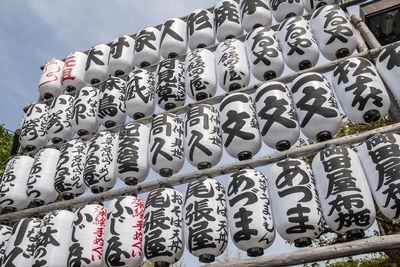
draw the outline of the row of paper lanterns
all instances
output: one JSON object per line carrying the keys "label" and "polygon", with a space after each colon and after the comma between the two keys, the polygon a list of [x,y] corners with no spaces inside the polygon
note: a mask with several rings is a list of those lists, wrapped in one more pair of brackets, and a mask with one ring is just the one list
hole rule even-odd
{"label": "row of paper lanterns", "polygon": [[396,168],[400,161],[400,135],[390,134],[375,134],[358,147],[358,153],[345,146],[330,146],[317,153],[312,162],[312,169],[304,160],[288,158],[271,165],[266,177],[259,171],[251,168],[242,169],[230,175],[226,191],[220,182],[206,177],[195,180],[188,185],[185,196],[171,188],[161,188],[150,191],[145,204],[139,198],[131,196],[120,197],[111,201],[107,209],[97,204],[87,205],[73,212],[62,210],[49,213],[42,220],[33,218],[23,219],[11,229],[5,225],[0,228],[3,253],[0,257],[4,266],[122,266],[139,266],[144,256],[153,263],[166,265],[175,263],[182,255],[184,246],[202,262],[211,262],[226,249],[229,235],[238,248],[247,252],[249,256],[260,256],[273,242],[277,231],[281,237],[299,247],[311,245],[311,241],[321,235],[327,225],[332,231],[346,236],[350,239],[362,237],[375,220],[374,200],[381,212],[391,220],[400,221],[400,177]]}
{"label": "row of paper lanterns", "polygon": [[[276,33],[268,27],[258,27],[247,34],[244,43],[236,39],[223,39],[216,49],[216,54],[206,49],[196,49],[189,53],[184,63],[177,59],[169,59],[165,54],[166,50],[175,55],[184,55],[186,51],[186,23],[179,19],[167,20],[161,32],[152,26],[139,32],[136,41],[128,36],[118,37],[111,46],[104,44],[94,45],[87,55],[81,52],[74,52],[69,55],[64,62],[54,59],[50,60],[44,67],[39,84],[39,93],[46,98],[56,97],[64,91],[73,92],[82,88],[88,83],[95,84],[106,79],[110,76],[118,76],[131,73],[133,66],[140,67],[158,63],[160,58],[160,51],[165,59],[160,62],[157,69],[156,84],[156,93],[160,107],[164,109],[169,109],[183,104],[185,92],[196,101],[215,95],[218,83],[225,91],[231,91],[247,86],[250,80],[250,71],[259,80],[263,81],[278,77],[283,73],[285,63],[295,71],[309,68],[316,65],[319,58],[319,49],[328,60],[340,58],[352,54],[356,48],[358,42],[351,24],[342,10],[337,5],[326,5],[315,11],[309,21],[303,17],[297,16],[288,18],[280,24]],[[228,12],[224,34],[233,38],[239,36],[243,30],[241,24],[229,23],[228,17],[232,14]],[[182,96],[171,103],[165,100],[170,99],[168,91],[181,91]],[[209,39],[201,34],[205,29],[198,26],[194,32],[198,32],[200,42]],[[232,6],[238,5],[233,1],[223,1],[224,5]],[[255,7],[253,15],[257,16],[259,7]],[[240,31],[234,34],[234,27],[239,27]],[[212,39],[215,31],[211,29]],[[261,3],[264,1],[254,1],[254,3]],[[246,11],[253,10],[247,7]],[[190,15],[188,21],[192,21]]]}

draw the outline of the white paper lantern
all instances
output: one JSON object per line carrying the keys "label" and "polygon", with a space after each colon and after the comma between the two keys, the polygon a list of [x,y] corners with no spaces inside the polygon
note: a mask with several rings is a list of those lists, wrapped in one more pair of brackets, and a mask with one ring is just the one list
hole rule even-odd
{"label": "white paper lantern", "polygon": [[176,58],[162,60],[157,67],[155,79],[156,83],[155,100],[160,107],[165,110],[169,110],[184,105],[186,96],[185,93],[184,68],[184,63],[180,60]]}
{"label": "white paper lantern", "polygon": [[119,134],[118,148],[117,152],[115,169],[116,175],[128,185],[135,185],[145,180],[149,172],[148,151],[150,130],[147,126],[142,124],[131,122],[122,129]]}
{"label": "white paper lantern", "polygon": [[232,239],[235,245],[240,249],[246,251],[248,256],[253,257],[263,255],[264,250],[271,245],[275,238],[275,228],[272,219],[270,202],[266,177],[260,171],[250,168],[246,168],[232,174],[228,180],[228,185],[226,193],[227,205],[227,215],[229,223],[230,233]]}
{"label": "white paper lantern", "polygon": [[349,238],[359,238],[364,236],[364,231],[371,226],[375,219],[375,211],[374,204],[366,178],[359,159],[353,150],[345,146],[328,146],[321,151],[313,158],[312,167],[316,178],[316,186],[320,200],[322,210],[326,223],[332,230]]}
{"label": "white paper lantern", "polygon": [[258,27],[252,31],[246,36],[246,40],[245,42],[247,54],[251,70],[253,74],[258,80],[263,81],[273,79],[280,76],[284,69],[284,62],[280,46],[276,37],[276,33],[269,28],[265,27]]}
{"label": "white paper lantern", "polygon": [[192,50],[196,48],[202,48],[213,45],[215,40],[214,19],[214,14],[206,9],[197,9],[188,15],[187,21],[187,25],[188,43],[190,49]]}
{"label": "white paper lantern", "polygon": [[[110,51],[110,46],[103,44],[99,44],[92,46],[88,54],[85,69],[85,78],[87,82],[93,85],[98,83],[104,80],[108,77],[109,59]],[[133,55],[133,50],[132,53]],[[131,61],[132,63],[132,58]]]}
{"label": "white paper lantern", "polygon": [[[318,238],[324,227],[322,215],[314,183],[314,178],[310,166],[303,160],[288,158],[279,162],[275,163],[271,166],[267,175],[269,182],[268,184],[274,222],[279,235],[284,239],[288,241],[294,242],[296,247],[302,247],[311,245],[312,239]],[[320,178],[317,174],[316,179]]]}
{"label": "white paper lantern", "polygon": [[26,193],[31,202],[37,206],[41,206],[47,203],[55,201],[58,196],[57,192],[54,185],[55,180],[54,179],[56,172],[56,168],[58,160],[59,160],[60,152],[58,149],[50,148],[46,148],[41,150],[36,154],[34,158],[34,162],[30,171],[28,180],[27,181],[27,188]]}
{"label": "white paper lantern", "polygon": [[29,175],[29,173],[34,162],[34,159],[29,156],[15,156],[9,160],[4,171],[0,186],[0,207],[3,212],[12,212],[26,208],[30,202],[26,194],[27,184],[26,185]]}
{"label": "white paper lantern", "polygon": [[64,267],[67,265],[69,253],[69,247],[72,231],[72,224],[74,217],[74,213],[66,210],[57,210],[46,214],[42,220],[42,222],[39,233],[34,254],[34,258],[32,267],[46,266],[57,267]]}
{"label": "white paper lantern", "polygon": [[64,62],[53,58],[46,63],[42,71],[38,87],[40,95],[45,99],[49,99],[57,96],[63,93],[63,89],[61,88],[62,84],[61,81],[63,68],[64,66]]}
{"label": "white paper lantern", "polygon": [[183,120],[177,115],[170,113],[163,113],[154,117],[150,133],[149,150],[149,159],[152,169],[163,177],[167,177],[178,172],[183,167],[185,155],[184,156],[183,141]]}
{"label": "white paper lantern", "polygon": [[160,50],[159,50],[161,35],[160,31],[154,27],[147,27],[140,30],[137,35],[135,41],[135,46],[133,58],[133,62],[135,66],[142,68],[158,63],[160,59]]}
{"label": "white paper lantern", "polygon": [[75,211],[72,226],[72,232],[70,246],[69,245],[68,267],[82,266],[89,267],[103,267],[103,259],[104,235],[107,219],[107,210],[103,206],[96,204],[89,204]]}
{"label": "white paper lantern", "polygon": [[145,208],[143,230],[144,241],[143,248],[146,258],[157,266],[167,266],[176,262],[181,258],[184,249],[183,238],[183,197],[181,193],[171,188],[163,188],[159,189],[156,189],[150,192],[147,198]]}
{"label": "white paper lantern", "polygon": [[60,150],[60,155],[56,167],[56,172],[54,176],[54,186],[56,191],[66,200],[74,198],[84,193],[86,189],[86,184],[84,183],[83,174],[86,158],[86,154],[87,144],[81,140],[77,139],[64,143]]}
{"label": "white paper lantern", "polygon": [[126,111],[127,115],[128,115],[136,120],[146,116],[149,116],[153,114],[155,108],[154,93],[154,75],[150,72],[146,70],[142,69],[137,69],[130,73],[126,85]]}
{"label": "white paper lantern", "polygon": [[376,69],[378,70],[379,74],[398,101],[400,98],[400,92],[398,89],[398,78],[400,74],[400,64],[399,60],[400,48],[400,42],[396,42],[387,47],[385,47],[379,55],[376,61]]}
{"label": "white paper lantern", "polygon": [[104,125],[107,129],[124,123],[126,118],[125,109],[126,111],[125,96],[126,84],[124,80],[120,78],[114,77],[110,77],[105,81],[101,84],[100,89],[98,113],[97,115],[99,123]]}
{"label": "white paper lantern", "polygon": [[311,29],[309,21],[302,17],[297,16],[295,17],[291,17],[283,21],[279,26],[277,36],[280,43],[284,59],[286,63],[292,70],[297,71],[306,69],[314,66],[317,64],[319,57],[319,49]]}
{"label": "white paper lantern", "polygon": [[264,143],[270,147],[282,151],[287,150],[296,143],[299,137],[300,131],[299,125],[297,121],[297,117],[294,109],[291,97],[288,90],[284,84],[279,82],[267,82],[259,87],[256,92],[255,99],[258,122],[260,126],[260,130]]}
{"label": "white paper lantern", "polygon": [[99,123],[97,119],[99,100],[99,90],[95,88],[91,87],[83,87],[77,94],[74,102],[73,109],[73,113],[71,123],[73,131],[80,136],[96,133],[99,127]]}
{"label": "white paper lantern", "polygon": [[261,148],[261,136],[259,130],[258,122],[256,116],[255,106],[252,97],[244,93],[234,93],[225,97],[221,103],[220,108],[220,114],[222,134],[223,143],[226,151],[233,157],[237,158],[240,160],[244,160],[252,158]]}
{"label": "white paper lantern", "polygon": [[327,5],[317,9],[312,15],[310,22],[315,38],[322,54],[329,60],[333,60],[349,56],[355,51],[358,43],[354,28],[343,10],[338,5]]}
{"label": "white paper lantern", "polygon": [[84,180],[87,186],[91,189],[92,193],[98,193],[109,190],[115,185],[117,178],[114,174],[114,170],[115,166],[117,149],[117,135],[110,132],[100,132],[99,134],[90,140],[87,146],[86,158],[84,170]]}
{"label": "white paper lantern", "polygon": [[12,234],[8,241],[3,260],[1,266],[8,267],[32,266],[34,253],[38,237],[39,229],[40,231],[41,220],[36,218],[26,218],[21,220],[13,226]]}
{"label": "white paper lantern", "polygon": [[107,211],[107,222],[104,234],[104,241],[105,243],[103,251],[105,265],[108,267],[121,266],[139,267],[142,263],[144,254],[142,248],[142,234],[144,211],[144,202],[139,198],[132,196],[127,196],[114,199],[110,202]]}
{"label": "white paper lantern", "polygon": [[384,117],[388,113],[390,105],[390,100],[384,85],[373,64],[365,58],[356,57],[354,58],[348,59],[338,64],[333,73],[332,80],[332,84],[338,99],[344,112],[351,122],[356,123],[373,123]]}
{"label": "white paper lantern", "polygon": [[253,29],[258,28],[256,27],[270,26],[272,22],[272,15],[267,0],[241,0],[240,2],[241,20],[243,27],[245,31],[249,32]]}
{"label": "white paper lantern", "polygon": [[244,44],[240,41],[236,39],[231,39],[220,43],[216,49],[217,70],[219,85],[226,91],[231,91],[239,89],[248,85],[250,81],[250,69],[248,61]]}
{"label": "white paper lantern", "polygon": [[217,88],[217,77],[215,60],[215,56],[210,50],[206,49],[196,49],[186,56],[185,61],[185,82],[186,94],[194,100],[199,101],[215,95]]}
{"label": "white paper lantern", "polygon": [[228,237],[225,190],[221,183],[213,179],[204,177],[196,180],[188,184],[185,197],[184,212],[184,237],[186,246],[190,253],[196,257],[199,257],[199,261],[203,263],[209,263],[214,261],[216,257],[222,254],[227,247]]}
{"label": "white paper lantern", "polygon": [[111,76],[120,76],[131,72],[133,68],[133,58],[135,45],[135,41],[131,36],[124,35],[114,39],[111,45],[109,56],[109,72]]}
{"label": "white paper lantern", "polygon": [[317,9],[325,5],[331,5],[336,3],[338,1],[334,0],[303,0],[304,9],[305,9],[307,13],[311,13]]}
{"label": "white paper lantern", "polygon": [[22,147],[29,151],[45,146],[47,143],[47,136],[46,129],[48,118],[48,108],[46,104],[36,103],[38,104],[32,104],[27,110],[21,125],[21,132],[19,141]]}
{"label": "white paper lantern", "polygon": [[359,157],[371,191],[376,204],[384,215],[391,220],[400,221],[400,193],[399,189],[400,183],[400,178],[398,164],[400,161],[400,136],[397,134],[388,133],[375,135],[366,140],[361,146],[357,148]]}
{"label": "white paper lantern", "polygon": [[12,227],[4,225],[0,225],[0,264],[1,266],[4,259],[5,253],[5,252],[9,238],[11,237],[12,231]]}
{"label": "white paper lantern", "polygon": [[162,26],[161,32],[160,49],[160,53],[163,58],[173,58],[182,55],[186,54],[187,48],[187,27],[186,22],[179,18],[171,18],[164,22]]}
{"label": "white paper lantern", "polygon": [[223,0],[217,3],[214,8],[214,17],[216,33],[217,40],[221,42],[225,40],[240,36],[243,32],[243,28],[241,23],[240,10],[239,4],[234,1]]}
{"label": "white paper lantern", "polygon": [[62,88],[67,92],[71,93],[82,88],[86,83],[85,74],[85,70],[87,59],[87,55],[81,52],[72,52],[66,57],[64,65],[62,75]]}
{"label": "white paper lantern", "polygon": [[303,14],[303,1],[301,0],[270,0],[270,5],[271,11],[274,17],[277,22],[281,22],[286,19],[295,16],[302,16]]}
{"label": "white paper lantern", "polygon": [[324,141],[328,140],[334,137],[341,127],[341,119],[336,100],[330,84],[325,77],[321,74],[313,72],[309,72],[299,76],[292,82],[291,89],[294,105],[301,128],[304,135],[311,140]]}
{"label": "white paper lantern", "polygon": [[216,165],[220,161],[222,154],[222,142],[221,138],[219,114],[217,109],[210,105],[205,104],[193,105],[186,114],[185,129],[185,144],[186,158],[191,164],[199,169],[211,168]]}
{"label": "white paper lantern", "polygon": [[47,138],[53,142],[51,143],[58,143],[62,141],[70,140],[74,134],[71,123],[73,112],[74,97],[67,95],[60,95],[53,100],[48,111],[47,132]]}

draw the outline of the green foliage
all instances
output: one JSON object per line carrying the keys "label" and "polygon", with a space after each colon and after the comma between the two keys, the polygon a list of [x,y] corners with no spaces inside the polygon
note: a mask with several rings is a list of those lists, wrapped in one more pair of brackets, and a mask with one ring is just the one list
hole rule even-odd
{"label": "green foliage", "polygon": [[377,255],[370,257],[360,258],[356,259],[352,258],[351,257],[343,260],[337,261],[333,263],[329,263],[325,266],[332,267],[394,267],[398,266],[388,257],[382,254],[378,253]]}
{"label": "green foliage", "polygon": [[4,125],[0,125],[0,178],[3,176],[4,170],[9,159],[12,146],[13,142],[13,135],[9,134]]}

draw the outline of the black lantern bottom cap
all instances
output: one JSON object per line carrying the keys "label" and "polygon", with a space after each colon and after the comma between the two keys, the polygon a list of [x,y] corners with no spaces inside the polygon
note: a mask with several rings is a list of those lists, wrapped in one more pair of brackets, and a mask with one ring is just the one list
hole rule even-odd
{"label": "black lantern bottom cap", "polygon": [[204,44],[198,44],[196,48],[203,48],[208,47]]}
{"label": "black lantern bottom cap", "polygon": [[159,174],[163,177],[168,177],[172,176],[173,172],[172,169],[166,168],[162,168],[161,170],[160,168]]}
{"label": "black lantern bottom cap", "polygon": [[304,60],[302,61],[298,64],[299,70],[304,70],[312,67],[312,65],[310,61],[308,60]]}
{"label": "black lantern bottom cap", "polygon": [[74,92],[76,89],[76,87],[70,85],[66,87],[66,91],[70,93]]}
{"label": "black lantern bottom cap", "polygon": [[210,263],[215,261],[215,256],[210,254],[204,254],[199,256],[199,261],[203,263]]}
{"label": "black lantern bottom cap", "polygon": [[177,58],[178,56],[178,54],[174,52],[172,52],[168,54],[168,58]]}
{"label": "black lantern bottom cap", "polygon": [[91,82],[91,86],[92,85],[99,83],[101,81],[99,79],[93,78],[95,79],[91,79],[90,84]]}
{"label": "black lantern bottom cap", "polygon": [[94,194],[97,194],[105,191],[103,187],[98,186],[94,186],[91,188],[91,192]]}
{"label": "black lantern bottom cap", "polygon": [[251,248],[247,250],[247,255],[250,257],[255,257],[262,256],[264,253],[264,249],[259,247],[254,247],[256,248]]}
{"label": "black lantern bottom cap", "polygon": [[263,76],[265,81],[266,81],[276,78],[276,72],[271,70],[267,71],[266,71]]}
{"label": "black lantern bottom cap", "polygon": [[116,126],[116,123],[113,121],[106,121],[104,125],[106,128],[110,128]]}
{"label": "black lantern bottom cap", "polygon": [[233,35],[229,35],[227,36],[226,36],[225,40],[232,39],[236,37]]}
{"label": "black lantern bottom cap", "polygon": [[311,245],[312,243],[311,238],[305,237],[301,237],[303,238],[299,238],[295,240],[294,239],[294,243],[296,247],[306,247]]}
{"label": "black lantern bottom cap", "polygon": [[327,3],[323,1],[321,2],[316,5],[316,9],[317,9],[323,6],[327,5]]}
{"label": "black lantern bottom cap", "polygon": [[116,69],[115,74],[116,77],[121,76],[125,74],[125,72],[121,70],[117,70]]}
{"label": "black lantern bottom cap", "polygon": [[52,142],[55,144],[59,143],[63,140],[61,138],[55,137],[53,139],[52,137]]}
{"label": "black lantern bottom cap", "polygon": [[162,261],[158,261],[154,263],[154,266],[157,267],[168,267],[171,265],[167,262]]}
{"label": "black lantern bottom cap", "polygon": [[66,200],[70,200],[74,198],[76,196],[72,193],[63,193],[62,196],[63,199]]}
{"label": "black lantern bottom cap", "polygon": [[82,137],[83,136],[87,135],[90,133],[86,130],[78,130],[78,136]]}
{"label": "black lantern bottom cap", "polygon": [[43,200],[35,199],[31,201],[33,202],[32,203],[35,207],[39,207],[44,205],[45,203]]}
{"label": "black lantern bottom cap", "polygon": [[25,148],[26,151],[31,151],[35,149],[36,147],[31,145],[27,145]]}
{"label": "black lantern bottom cap", "polygon": [[277,142],[275,146],[278,151],[285,151],[289,149],[290,149],[291,145],[291,143],[287,140],[282,140],[278,142]]}
{"label": "black lantern bottom cap", "polygon": [[365,236],[365,232],[361,229],[352,229],[354,230],[350,230],[346,232],[346,237],[349,239],[359,239],[364,237]]}
{"label": "black lantern bottom cap", "polygon": [[140,68],[144,68],[150,66],[150,63],[145,61],[144,61],[140,63]]}
{"label": "black lantern bottom cap", "polygon": [[367,123],[372,123],[378,121],[381,117],[381,116],[378,110],[370,110],[366,112],[365,112],[363,116],[364,121]]}
{"label": "black lantern bottom cap", "polygon": [[252,153],[248,151],[242,151],[244,152],[240,152],[238,155],[239,162],[240,161],[247,160],[252,158]]}
{"label": "black lantern bottom cap", "polygon": [[288,13],[285,18],[285,19],[296,16],[297,15],[293,12],[289,13]]}
{"label": "black lantern bottom cap", "polygon": [[319,133],[316,136],[318,142],[321,142],[326,141],[332,139],[332,134],[328,131],[323,131]]}
{"label": "black lantern bottom cap", "polygon": [[229,91],[233,91],[237,90],[241,88],[241,85],[238,83],[232,83],[229,87]]}
{"label": "black lantern bottom cap", "polygon": [[211,168],[211,163],[209,162],[200,162],[197,166],[198,170],[202,170],[206,169]]}
{"label": "black lantern bottom cap", "polygon": [[51,93],[46,93],[43,95],[44,99],[48,100],[54,97],[53,96]]}
{"label": "black lantern bottom cap", "polygon": [[204,92],[200,92],[196,94],[196,100],[199,101],[206,99],[208,95]]}
{"label": "black lantern bottom cap", "polygon": [[167,111],[172,109],[176,107],[177,106],[173,103],[167,103],[165,106],[165,110],[167,110]]}
{"label": "black lantern bottom cap", "polygon": [[125,178],[125,184],[129,186],[133,186],[137,184],[138,182],[138,180],[136,178],[132,177],[129,177]]}
{"label": "black lantern bottom cap", "polygon": [[146,116],[144,114],[140,112],[136,112],[133,116],[134,119],[137,120],[142,118]]}
{"label": "black lantern bottom cap", "polygon": [[338,50],[337,51],[335,54],[336,58],[338,59],[346,57],[350,55],[350,51],[346,48],[342,48]]}

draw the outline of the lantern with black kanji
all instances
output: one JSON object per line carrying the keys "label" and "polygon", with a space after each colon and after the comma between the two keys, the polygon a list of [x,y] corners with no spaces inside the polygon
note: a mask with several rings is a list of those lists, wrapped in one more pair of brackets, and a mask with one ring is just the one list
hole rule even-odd
{"label": "lantern with black kanji", "polygon": [[221,138],[219,114],[217,109],[211,105],[203,104],[199,104],[191,106],[191,107],[186,114],[185,129],[185,148],[187,160],[194,166],[200,169],[210,168],[216,165],[220,161],[222,154],[222,142]]}
{"label": "lantern with black kanji", "polygon": [[241,0],[240,2],[241,20],[243,27],[245,31],[249,32],[256,28],[266,26],[270,26],[272,22],[272,15],[267,0]]}
{"label": "lantern with black kanji", "polygon": [[0,225],[0,264],[1,266],[4,259],[5,250],[7,246],[7,243],[12,233],[12,227],[4,225]]}
{"label": "lantern with black kanji", "polygon": [[326,223],[331,230],[342,235],[346,235],[350,239],[364,237],[364,230],[366,230],[371,226],[375,219],[375,209],[374,204],[366,177],[357,154],[351,149],[345,146],[336,146],[332,145],[325,148],[315,155],[312,164],[312,168],[316,178],[316,186],[320,200],[321,207]]}
{"label": "lantern with black kanji", "polygon": [[305,136],[311,140],[324,141],[328,140],[334,137],[339,130],[341,125],[341,118],[333,91],[330,84],[322,74],[314,72],[309,72],[299,76],[292,82],[291,87],[292,96],[294,105],[300,125],[302,131]]}
{"label": "lantern with black kanji", "polygon": [[343,10],[338,5],[326,5],[319,8],[311,15],[310,24],[318,45],[323,56],[329,60],[333,60],[349,56],[355,51],[358,43],[354,28]]}
{"label": "lantern with black kanji", "polygon": [[82,266],[91,267],[103,267],[103,248],[105,244],[104,237],[104,233],[107,221],[107,210],[102,205],[96,204],[90,204],[75,210],[72,225],[72,233],[70,241],[68,261],[67,264],[68,267]]}
{"label": "lantern with black kanji", "polygon": [[226,193],[227,213],[231,237],[235,245],[240,249],[246,251],[248,256],[254,257],[263,255],[265,249],[272,245],[275,238],[275,229],[272,217],[271,205],[268,192],[267,179],[260,171],[250,168],[245,168],[233,173],[228,180],[228,185]]}
{"label": "lantern with black kanji", "polygon": [[226,208],[225,190],[221,183],[211,178],[203,177],[192,182],[188,185],[185,196],[184,213],[184,237],[186,246],[190,253],[196,257],[198,257],[200,262],[205,263],[213,262],[217,256],[221,255],[226,249],[228,241],[228,232]]}
{"label": "lantern with black kanji", "polygon": [[168,177],[180,171],[183,166],[185,158],[183,144],[184,133],[183,126],[184,128],[183,121],[178,115],[170,113],[162,113],[154,117],[150,133],[149,150],[149,160],[152,169],[164,177]]}
{"label": "lantern with black kanji", "polygon": [[388,133],[384,134],[378,134],[371,137],[364,142],[357,150],[363,169],[369,184],[369,187],[375,200],[376,205],[385,216],[391,220],[400,221],[400,176],[398,167],[400,162],[400,138],[399,134]]}
{"label": "lantern with black kanji", "polygon": [[330,5],[335,4],[336,0],[303,0],[304,9],[305,9],[307,13],[311,13],[317,9],[325,5]]}
{"label": "lantern with black kanji", "polygon": [[396,42],[384,48],[377,58],[376,63],[376,69],[378,70],[379,74],[383,80],[386,84],[388,88],[396,98],[398,101],[400,98],[400,92],[398,89],[398,78],[400,75],[400,64],[399,60],[400,54],[400,42]]}
{"label": "lantern with black kanji", "polygon": [[171,18],[164,22],[162,26],[161,32],[160,49],[160,53],[163,58],[173,58],[181,55],[185,55],[187,50],[187,27],[186,22],[179,18]]}
{"label": "lantern with black kanji", "polygon": [[84,171],[84,180],[87,186],[91,189],[92,193],[99,193],[111,189],[117,181],[117,177],[114,175],[118,142],[118,137],[116,134],[109,132],[100,132],[88,142]]}
{"label": "lantern with black kanji", "polygon": [[81,195],[85,192],[86,188],[86,184],[84,182],[83,173],[86,159],[86,155],[87,143],[79,139],[75,139],[68,142],[64,143],[60,149],[60,153],[58,161],[56,167],[56,171],[54,177],[54,186],[56,191],[66,200],[74,198]]}
{"label": "lantern with black kanji", "polygon": [[46,128],[48,140],[51,140],[53,144],[63,141],[69,140],[73,137],[74,133],[72,128],[71,123],[73,112],[74,97],[67,95],[60,95],[53,100],[48,111],[47,130]]}
{"label": "lantern with black kanji", "polygon": [[355,57],[343,61],[337,65],[333,73],[332,80],[332,84],[338,99],[345,114],[352,123],[373,123],[384,117],[388,113],[390,105],[390,100],[386,89],[373,64],[367,59],[359,57]]}
{"label": "lantern with black kanji", "polygon": [[97,117],[98,117],[98,122],[103,125],[107,128],[110,128],[124,123],[126,118],[126,108],[125,97],[126,83],[123,79],[115,77],[110,77],[101,84],[100,88],[99,101],[99,105]]}
{"label": "lantern with black kanji", "polygon": [[206,49],[195,49],[185,57],[185,82],[186,94],[194,100],[198,101],[214,96],[216,92],[217,88],[217,77],[215,60],[215,56],[210,50]]}
{"label": "lantern with black kanji", "polygon": [[144,211],[144,202],[140,199],[134,196],[124,196],[112,200],[107,209],[107,220],[106,227],[104,231],[104,241],[103,256],[106,267],[123,266],[140,266],[143,260],[142,239],[142,234]]}
{"label": "lantern with black kanji", "polygon": [[148,151],[150,130],[147,126],[142,124],[132,122],[128,124],[120,131],[116,159],[115,171],[116,175],[128,185],[135,185],[145,180],[149,172],[150,166],[148,160]]}
{"label": "lantern with black kanji", "polygon": [[71,123],[73,131],[80,136],[96,133],[99,127],[99,123],[97,117],[98,113],[99,99],[99,90],[95,88],[91,87],[83,87],[77,94],[73,106],[73,113]]}
{"label": "lantern with black kanji", "polygon": [[110,48],[107,44],[98,44],[93,46],[92,46],[88,54],[85,69],[85,78],[87,82],[93,85],[98,83],[104,80],[108,77],[109,62]]}
{"label": "lantern with black kanji", "polygon": [[187,21],[187,25],[188,43],[190,49],[192,50],[196,48],[202,48],[213,45],[215,41],[214,18],[214,14],[206,9],[197,9],[188,15]]}
{"label": "lantern with black kanji", "polygon": [[319,49],[311,29],[309,21],[303,17],[297,16],[295,17],[291,17],[285,20],[280,24],[277,32],[277,36],[280,44],[285,62],[292,70],[297,71],[313,67],[317,64],[319,57]]}
{"label": "lantern with black kanji", "polygon": [[165,110],[169,110],[184,105],[186,96],[185,92],[184,69],[184,63],[180,59],[176,58],[172,58],[170,59],[166,59],[160,62],[157,67],[155,79],[156,88],[155,91],[155,100],[160,107]]}
{"label": "lantern with black kanji", "polygon": [[290,94],[287,88],[283,83],[277,82],[266,82],[257,89],[255,97],[256,112],[261,134],[265,144],[280,151],[288,150],[293,145],[297,142],[300,134],[300,129],[299,125]]}
{"label": "lantern with black kanji", "polygon": [[80,52],[71,52],[67,57],[64,64],[62,76],[62,87],[65,92],[71,93],[81,89],[86,83],[85,74],[85,70],[87,59],[87,54]]}
{"label": "lantern with black kanji", "polygon": [[157,28],[153,27],[147,27],[142,29],[137,33],[135,41],[135,47],[133,57],[133,62],[135,66],[142,68],[150,66],[150,65],[158,63],[160,59],[160,51],[159,47],[160,45],[161,33]]}
{"label": "lantern with black kanji", "polygon": [[227,96],[223,99],[219,108],[220,112],[223,145],[228,154],[240,160],[244,160],[252,158],[256,154],[257,154],[261,147],[261,136],[259,130],[258,122],[256,116],[255,106],[252,97],[244,93],[235,93]]}
{"label": "lantern with black kanji", "polygon": [[271,11],[274,17],[277,22],[281,22],[286,19],[291,17],[298,16],[302,16],[303,14],[303,1],[301,0],[270,0],[270,5]]}
{"label": "lantern with black kanji", "polygon": [[111,76],[120,76],[131,72],[133,68],[133,57],[135,45],[135,41],[131,36],[124,35],[114,39],[112,43],[110,48],[109,61],[109,72]]}
{"label": "lantern with black kanji", "polygon": [[59,149],[50,148],[46,148],[41,150],[36,154],[34,158],[34,162],[30,171],[28,180],[27,181],[27,188],[26,193],[28,197],[34,205],[39,206],[55,201],[58,196],[57,192],[54,185],[54,179],[56,172],[56,168],[60,153]]}
{"label": "lantern with black kanji", "polygon": [[68,261],[70,240],[72,232],[72,224],[74,217],[74,213],[67,210],[56,210],[46,214],[43,218],[38,237],[34,254],[33,266],[65,267]]}
{"label": "lantern with black kanji", "polygon": [[3,212],[12,212],[26,208],[29,205],[30,201],[26,193],[27,186],[27,182],[31,168],[34,162],[33,158],[29,156],[22,156],[15,156],[9,160],[4,171],[0,186],[0,207]]}
{"label": "lantern with black kanji", "polygon": [[[318,238],[323,230],[324,226],[322,215],[315,187],[313,174],[309,165],[305,161],[298,159],[288,158],[272,164],[267,175],[269,183],[268,184],[274,222],[279,235],[286,240],[294,243],[296,247],[304,247],[312,244],[312,239]],[[317,174],[316,179],[320,178]]]}
{"label": "lantern with black kanji", "polygon": [[154,75],[150,72],[146,70],[142,69],[137,69],[129,74],[128,79],[126,83],[126,92],[125,96],[126,108],[126,114],[136,120],[146,116],[150,116],[154,111],[155,107],[154,92]]}
{"label": "lantern with black kanji", "polygon": [[245,40],[247,54],[250,67],[252,73],[258,80],[263,81],[273,79],[280,76],[284,69],[284,62],[280,46],[276,37],[276,33],[268,27],[258,27],[249,33],[246,37],[246,42]]}
{"label": "lantern with black kanji", "polygon": [[184,250],[183,237],[183,197],[181,193],[171,188],[160,188],[150,192],[147,198],[145,208],[143,230],[143,248],[146,258],[156,266],[169,266],[180,260]]}
{"label": "lantern with black kanji", "polygon": [[40,229],[41,224],[41,220],[37,218],[24,218],[14,225],[11,236],[8,241],[5,250],[3,260],[0,265],[6,267],[33,266],[34,254],[38,238],[38,234]]}
{"label": "lantern with black kanji", "polygon": [[62,77],[62,73],[64,65],[64,62],[53,58],[47,62],[44,67],[42,71],[38,87],[40,95],[45,99],[49,99],[57,96],[63,93],[63,89],[61,88],[62,84],[61,81]]}
{"label": "lantern with black kanji", "polygon": [[46,104],[39,103],[30,105],[26,112],[23,120],[21,124],[21,132],[20,136],[19,141],[22,147],[29,151],[45,146],[47,143],[47,134],[46,129],[48,118],[48,107]]}
{"label": "lantern with black kanji", "polygon": [[214,18],[217,41],[222,42],[225,40],[240,36],[243,32],[243,28],[241,23],[240,8],[239,4],[235,1],[224,0],[217,3],[214,8]]}
{"label": "lantern with black kanji", "polygon": [[231,39],[220,43],[216,49],[216,54],[217,72],[219,84],[225,91],[233,91],[249,85],[250,79],[250,69],[248,61],[244,44],[240,41],[236,39]]}

